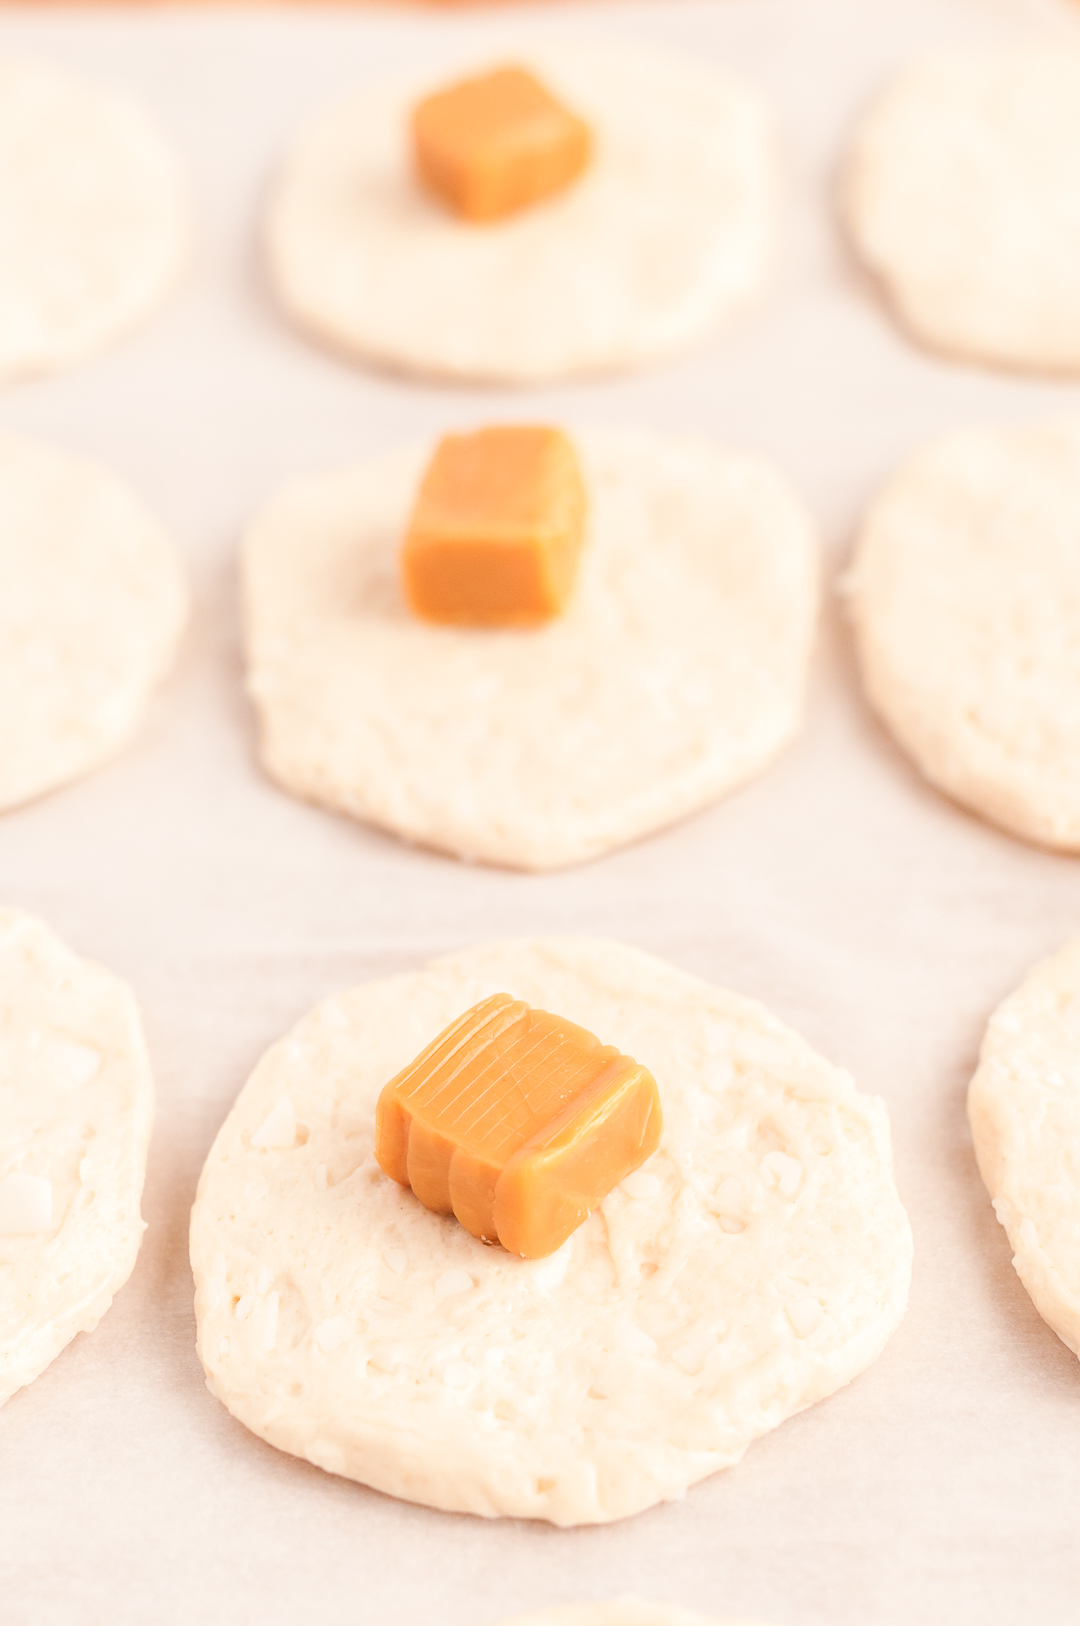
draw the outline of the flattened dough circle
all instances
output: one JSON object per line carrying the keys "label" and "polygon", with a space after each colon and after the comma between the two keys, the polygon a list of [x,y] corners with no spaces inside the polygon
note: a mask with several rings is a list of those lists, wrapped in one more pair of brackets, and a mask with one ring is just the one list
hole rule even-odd
{"label": "flattened dough circle", "polygon": [[622,1597],[617,1599],[559,1606],[533,1612],[502,1622],[500,1626],[760,1626],[760,1623],[739,1619],[706,1617],[673,1604],[649,1602],[632,1597]]}
{"label": "flattened dough circle", "polygon": [[1064,851],[1080,851],[1080,419],[1019,428],[975,429],[957,433],[916,455],[888,484],[863,525],[849,584],[863,678],[870,701],[929,780],[965,805],[1020,836]]}
{"label": "flattened dough circle", "polygon": [[115,756],[135,729],[151,692],[170,667],[187,612],[187,591],[181,568],[169,542],[127,489],[104,469],[30,442],[0,438],[0,809],[12,807],[82,775]]}
{"label": "flattened dough circle", "polygon": [[576,432],[590,505],[590,529],[569,611],[540,630],[493,631],[434,626],[410,615],[398,586],[398,550],[427,451],[413,450],[288,488],[255,519],[244,544],[244,596],[249,689],[259,712],[261,758],[275,780],[302,797],[450,853],[526,869],[546,869],[583,861],[658,829],[714,800],[761,771],[794,734],[800,722],[817,606],[817,556],[809,524],[777,476],[762,463],[696,442],[666,441],[640,432]]}
{"label": "flattened dough circle", "polygon": [[1080,140],[1080,49],[1058,40],[1050,44],[986,52],[944,51],[926,57],[904,71],[865,118],[855,136],[843,177],[843,206],[849,228],[863,260],[882,280],[900,316],[918,339],[944,353],[1000,366],[1050,372],[1080,372]]}
{"label": "flattened dough circle", "polygon": [[0,1235],[0,1404],[39,1375],[79,1332],[93,1330],[132,1271],[144,1228],[139,1212],[153,1108],[153,1086],[137,1006],[127,985],[98,965],[78,958],[43,924],[24,913],[0,910],[0,1185],[13,1172],[51,1182],[52,1223],[41,1233]]}
{"label": "flattened dough circle", "polygon": [[[764,283],[772,249],[775,186],[772,117],[758,94],[697,63],[613,42],[508,49],[507,58],[530,68],[595,129],[595,157],[584,177],[565,194],[502,222],[477,226],[462,222],[424,194],[412,176],[408,137],[408,111],[433,83],[455,79],[458,69],[383,88],[373,88],[316,121],[294,144],[272,197],[268,225],[269,266],[279,297],[297,323],[346,353],[411,372],[521,384],[653,363],[704,340]],[[462,73],[488,66],[471,60]]]}
{"label": "flattened dough circle", "polygon": [[[877,1356],[904,1311],[910,1270],[911,1234],[893,1182],[886,1110],[757,1005],[716,989],[634,949],[590,939],[550,939],[491,945],[438,961],[422,972],[364,985],[319,1006],[261,1060],[219,1134],[201,1176],[190,1232],[200,1353],[210,1389],[240,1421],[277,1447],[393,1495],[443,1509],[545,1519],[560,1525],[607,1522],[683,1494],[691,1483],[738,1461],[754,1438],[851,1380]],[[663,1101],[664,1135],[659,1152],[615,1190],[554,1256],[530,1262],[478,1243],[454,1221],[433,1215],[380,1171],[374,1157],[374,1108],[381,1086],[464,1008],[501,989],[586,1026],[654,1071]]]}
{"label": "flattened dough circle", "polygon": [[979,1169],[1014,1252],[1013,1265],[1040,1314],[1072,1352],[1080,1355],[1080,1255],[1075,1244],[1080,1224],[1080,939],[1076,938],[1056,954],[1038,963],[992,1016],[981,1048],[979,1065],[969,1089],[968,1108]]}
{"label": "flattened dough circle", "polygon": [[122,97],[35,62],[0,60],[0,381],[67,367],[106,347],[141,322],[161,303],[178,279],[189,253],[190,228],[187,186],[178,161],[148,115]]}

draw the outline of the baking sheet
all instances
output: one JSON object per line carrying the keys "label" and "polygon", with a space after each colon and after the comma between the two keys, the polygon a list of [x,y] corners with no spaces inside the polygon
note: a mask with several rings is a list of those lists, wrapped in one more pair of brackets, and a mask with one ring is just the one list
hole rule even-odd
{"label": "baking sheet", "polygon": [[[42,54],[141,94],[188,156],[200,215],[200,253],[183,293],[143,335],[74,374],[13,389],[0,400],[0,426],[96,456],[131,482],[185,550],[196,587],[195,617],[180,664],[135,747],[111,768],[0,822],[0,898],[40,914],[74,945],[132,980],[145,1013],[160,1095],[143,1211],[150,1223],[135,1274],[102,1323],[0,1412],[0,1619],[6,1624],[177,1622],[485,1626],[519,1610],[628,1591],[786,1626],[909,1626],[913,1622],[1074,1625],[1080,1613],[1080,1367],[1033,1311],[974,1167],[963,1102],[986,1015],[1033,961],[1080,929],[1080,866],[985,828],[923,785],[864,709],[841,621],[827,611],[804,737],[757,785],[677,828],[584,869],[538,878],[457,865],[289,801],[259,775],[241,683],[234,560],[238,532],[249,510],[283,479],[501,412],[502,392],[421,386],[343,366],[290,331],[268,300],[256,248],[258,207],[281,147],[300,120],[355,84],[474,39],[480,52],[495,26],[641,36],[745,73],[773,94],[781,115],[789,177],[782,258],[769,296],[730,334],[686,362],[649,375],[530,394],[534,416],[703,433],[775,458],[818,517],[831,576],[844,563],[861,506],[896,460],[925,439],[968,420],[1019,422],[1080,407],[1080,386],[1002,378],[921,355],[894,329],[837,236],[829,201],[844,130],[886,73],[926,44],[1054,31],[1080,44],[1080,9],[1065,0],[660,0],[454,15],[332,8],[67,12],[42,5],[0,11],[0,46]],[[395,1502],[279,1454],[246,1433],[205,1391],[195,1352],[185,1225],[202,1157],[259,1053],[324,993],[498,935],[571,930],[619,937],[765,1002],[889,1103],[899,1186],[915,1227],[916,1267],[908,1316],[877,1365],[848,1389],[756,1444],[739,1467],[628,1523],[576,1531],[444,1515]]]}

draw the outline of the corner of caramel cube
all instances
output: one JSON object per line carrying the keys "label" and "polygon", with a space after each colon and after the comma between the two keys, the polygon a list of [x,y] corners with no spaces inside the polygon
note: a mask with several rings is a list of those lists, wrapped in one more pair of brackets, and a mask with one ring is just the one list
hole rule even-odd
{"label": "corner of caramel cube", "polygon": [[589,126],[559,101],[526,69],[509,65],[435,92],[416,105],[411,120],[416,169],[423,183],[459,216],[474,222],[496,221],[564,190],[582,173],[590,158],[592,142]]}
{"label": "corner of caramel cube", "polygon": [[433,622],[481,626],[521,626],[539,623],[564,611],[574,586],[586,520],[586,494],[573,444],[561,430],[546,427],[500,426],[442,438],[423,476],[402,551],[403,584],[407,601],[417,615]]}

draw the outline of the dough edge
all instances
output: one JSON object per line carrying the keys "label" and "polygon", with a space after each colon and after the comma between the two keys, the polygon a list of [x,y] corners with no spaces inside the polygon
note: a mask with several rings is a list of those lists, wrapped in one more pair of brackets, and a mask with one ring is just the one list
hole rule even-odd
{"label": "dough edge", "polygon": [[106,1272],[86,1282],[83,1294],[59,1319],[28,1328],[23,1336],[5,1352],[0,1374],[0,1406],[39,1376],[80,1332],[93,1331],[133,1272],[146,1224],[140,1210],[154,1110],[153,1078],[140,1014],[134,992],[126,982],[95,961],[76,955],[44,922],[24,911],[4,908],[0,910],[0,937],[15,932],[31,935],[69,976],[89,973],[103,982],[121,1010],[131,1048],[133,1090],[122,1196],[129,1210],[129,1222],[110,1238],[110,1260]]}
{"label": "dough edge", "polygon": [[[957,428],[916,449],[888,477],[860,521],[852,562],[839,587],[853,631],[863,694],[893,740],[925,780],[965,811],[1003,831],[1040,847],[1068,854],[1080,852],[1080,805],[1064,813],[1049,806],[1045,783],[1029,769],[1012,769],[1007,742],[969,727],[958,737],[952,711],[939,706],[910,680],[911,652],[905,647],[898,659],[891,626],[886,637],[877,637],[874,611],[867,606],[866,578],[884,556],[892,565],[897,550],[890,534],[895,513],[908,509],[907,526],[915,506],[908,493],[933,480],[939,483],[952,455],[982,442],[982,450],[1001,458],[1033,437],[1058,433],[1070,434],[1080,446],[1080,416],[1073,415],[1016,423],[997,423]],[[953,493],[964,488],[956,480]]]}
{"label": "dough edge", "polygon": [[992,1013],[980,1047],[979,1064],[968,1088],[967,1109],[977,1164],[999,1224],[1003,1227],[1013,1252],[1012,1264],[1040,1316],[1073,1354],[1080,1357],[1080,1297],[1066,1284],[1056,1263],[1035,1234],[1034,1238],[1025,1231],[1025,1198],[1031,1196],[1029,1165],[1013,1154],[1019,1118],[1027,1115],[1026,1089],[1008,1063],[1024,1061],[1030,1035],[1039,1033],[1038,1008],[1046,989],[1060,978],[1080,993],[1080,940],[1079,936],[1035,963],[1017,986]]}

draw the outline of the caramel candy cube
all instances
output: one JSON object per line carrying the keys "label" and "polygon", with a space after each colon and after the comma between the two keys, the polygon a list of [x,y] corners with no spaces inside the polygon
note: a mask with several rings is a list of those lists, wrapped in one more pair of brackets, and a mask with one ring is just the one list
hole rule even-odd
{"label": "caramel candy cube", "polygon": [[498,993],[465,1012],[381,1091],[376,1113],[376,1157],[383,1170],[438,1214],[452,1214],[474,1235],[531,1259],[554,1252],[618,1182],[643,1162],[658,1146],[663,1121],[656,1085],[648,1070],[577,1025]]}
{"label": "caramel candy cube", "polygon": [[585,169],[592,148],[589,127],[551,95],[530,73],[520,67],[505,67],[432,94],[417,105],[411,118],[415,163],[422,182],[460,216],[475,223],[497,220],[565,189]]}
{"label": "caramel candy cube", "polygon": [[585,527],[586,496],[574,448],[564,433],[552,428],[501,425],[466,435],[448,435],[440,442],[422,480],[403,548],[402,565],[405,595],[416,614],[431,621],[482,626],[531,625],[562,612],[573,589]]}

